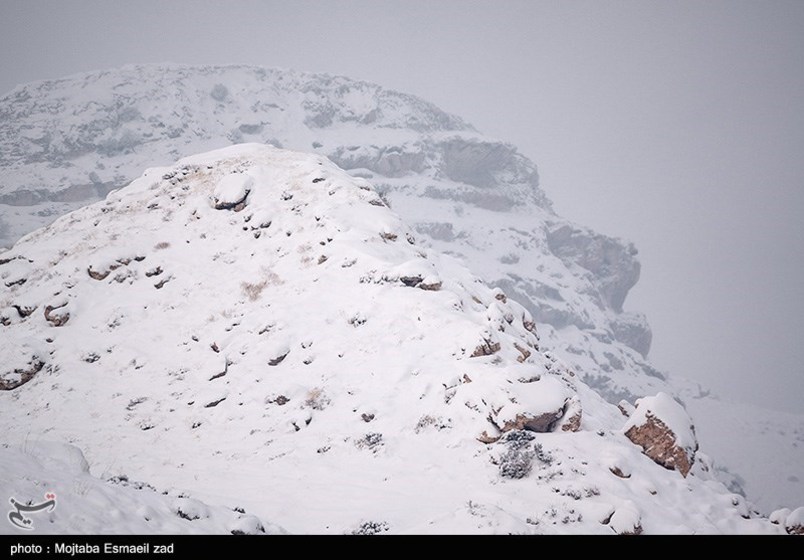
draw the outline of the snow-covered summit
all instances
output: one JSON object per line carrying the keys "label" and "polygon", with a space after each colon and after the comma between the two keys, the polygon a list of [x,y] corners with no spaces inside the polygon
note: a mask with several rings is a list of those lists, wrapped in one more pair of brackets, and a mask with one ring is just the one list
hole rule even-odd
{"label": "snow-covered summit", "polygon": [[[609,392],[613,401],[663,390],[655,380],[662,375],[643,361],[652,337],[643,317],[623,312],[623,301],[640,274],[633,247],[557,218],[539,184],[535,165],[509,144],[483,136],[462,120],[418,98],[347,78],[245,66],[134,65],[20,86],[0,99],[0,245],[7,244],[63,213],[100,198],[135,178],[143,168],[231,144],[253,141],[323,154],[353,175],[371,179],[378,191],[426,242],[461,258],[489,282],[517,296],[538,321],[563,329],[591,331],[594,337],[622,345],[593,354],[583,369],[589,377],[594,362],[598,389]],[[567,355],[589,354],[582,337],[573,336]]]}
{"label": "snow-covered summit", "polygon": [[[456,260],[423,246],[368,182],[351,176],[323,158],[250,143],[187,158],[170,167],[151,169],[130,185],[27,236],[0,257],[0,325],[5,343],[0,350],[0,429],[18,444],[40,440],[69,442],[83,450],[93,474],[111,473],[115,480],[141,480],[158,489],[177,489],[205,512],[236,503],[258,519],[268,519],[291,532],[451,532],[584,533],[784,532],[784,528],[754,516],[745,502],[712,478],[706,458],[697,459],[689,476],[658,466],[621,432],[627,420],[555,356],[541,348],[532,316],[525,308],[471,274]],[[144,527],[145,507],[121,511],[121,527]],[[216,512],[215,524],[246,523]],[[27,460],[14,455],[4,463],[25,466]],[[64,499],[58,511],[82,506]],[[8,480],[28,480],[21,471]],[[148,493],[153,508],[164,508]]]}
{"label": "snow-covered summit", "polygon": [[718,471],[727,467],[735,489],[746,493],[765,510],[804,503],[804,478],[793,466],[804,463],[804,418],[736,405],[715,398],[704,389],[661,371],[647,359],[652,333],[643,315],[627,311],[627,294],[639,278],[640,268],[634,246],[557,217],[540,186],[535,164],[507,143],[483,135],[466,122],[419,98],[348,78],[245,66],[185,66],[165,64],[131,66],[22,85],[0,99],[0,246],[11,246],[18,238],[131,182],[148,166],[171,164],[181,157],[244,142],[266,143],[326,156],[354,176],[370,180],[383,201],[405,220],[421,245],[452,255],[493,287],[498,287],[525,307],[539,327],[543,345],[569,365],[588,384],[612,403],[665,392],[683,400],[693,415],[703,447],[711,450]]}

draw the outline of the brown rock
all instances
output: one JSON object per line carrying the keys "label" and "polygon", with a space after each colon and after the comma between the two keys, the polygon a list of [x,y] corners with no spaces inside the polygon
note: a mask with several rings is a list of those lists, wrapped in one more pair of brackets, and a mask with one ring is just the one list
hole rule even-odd
{"label": "brown rock", "polygon": [[570,431],[575,432],[579,431],[582,417],[580,411],[570,417],[566,422],[562,424],[561,431]]}
{"label": "brown rock", "polygon": [[487,444],[491,444],[497,442],[500,438],[500,436],[491,436],[484,430],[476,439],[482,443]]}
{"label": "brown rock", "polygon": [[618,408],[622,414],[622,415],[626,417],[630,417],[634,410],[634,406],[622,399],[618,404]]}
{"label": "brown rock", "polygon": [[484,344],[479,345],[473,352],[470,357],[478,357],[491,355],[501,350],[501,346],[499,342],[492,342],[488,340],[484,339]]}
{"label": "brown rock", "polygon": [[616,476],[623,479],[627,479],[631,477],[631,475],[629,474],[625,474],[619,467],[615,466],[609,468],[610,472]]}
{"label": "brown rock", "polygon": [[634,443],[642,447],[644,453],[658,464],[670,470],[678,470],[685,478],[689,472],[694,461],[694,453],[689,457],[687,452],[676,444],[676,437],[673,431],[663,422],[651,413],[646,413],[646,423],[633,426],[626,431],[625,435]]}
{"label": "brown rock", "polygon": [[502,427],[500,427],[500,431],[505,432],[512,430],[526,430],[541,433],[551,432],[557,421],[563,416],[563,409],[558,410],[560,411],[544,413],[537,416],[532,416],[525,414],[518,414],[513,421],[506,421]]}
{"label": "brown rock", "polygon": [[522,347],[518,344],[514,342],[514,346],[521,354],[521,356],[517,357],[517,361],[521,363],[525,361],[530,357],[531,353],[528,349]]}
{"label": "brown rock", "polygon": [[20,379],[17,381],[4,380],[0,375],[0,390],[12,390],[30,381],[44,366],[44,362],[38,359],[34,356],[29,363],[27,369],[14,369],[13,373],[20,375]]}
{"label": "brown rock", "polygon": [[103,272],[93,271],[90,265],[87,270],[89,276],[94,279],[99,281],[104,279],[110,274],[111,270],[107,270]]}
{"label": "brown rock", "polygon": [[45,307],[44,312],[45,319],[49,322],[55,327],[59,327],[65,325],[70,318],[70,314],[66,312],[61,314],[53,313],[56,309],[63,308],[66,304],[54,307],[49,305]]}

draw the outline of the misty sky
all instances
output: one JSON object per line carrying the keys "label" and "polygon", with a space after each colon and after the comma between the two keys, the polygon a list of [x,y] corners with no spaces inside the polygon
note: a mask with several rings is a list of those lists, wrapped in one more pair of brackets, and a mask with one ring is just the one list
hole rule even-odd
{"label": "misty sky", "polygon": [[798,1],[470,1],[176,1],[0,0],[0,93],[20,83],[130,63],[167,62],[210,64],[243,63],[339,74],[416,94],[471,122],[484,133],[512,142],[539,166],[542,185],[561,214],[603,232],[636,242],[643,267],[642,279],[625,304],[627,309],[645,312],[654,329],[653,362],[673,375],[700,380],[725,397],[804,413],[804,262],[804,2]]}

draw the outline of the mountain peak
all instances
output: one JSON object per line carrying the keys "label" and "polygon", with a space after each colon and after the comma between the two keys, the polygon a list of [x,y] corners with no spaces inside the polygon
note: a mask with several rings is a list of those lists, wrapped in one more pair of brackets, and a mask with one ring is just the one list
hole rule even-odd
{"label": "mountain peak", "polygon": [[[2,330],[7,344],[0,349],[4,433],[16,434],[18,417],[34,418],[42,433],[19,434],[20,438],[68,441],[82,448],[90,465],[116,465],[116,480],[141,479],[156,488],[185,488],[198,508],[220,508],[229,499],[293,532],[554,532],[783,531],[749,511],[709,475],[706,460],[696,460],[688,477],[658,465],[622,434],[625,419],[552,354],[541,350],[532,315],[500,289],[489,287],[451,258],[418,244],[414,235],[367,181],[351,176],[323,157],[248,143],[182,159],[175,166],[150,169],[130,185],[23,238],[0,261]],[[221,522],[259,528],[259,521],[223,518]]]}
{"label": "mountain peak", "polygon": [[[738,406],[727,406],[694,384],[670,377],[648,362],[652,334],[644,315],[627,311],[626,297],[641,275],[634,246],[558,217],[540,186],[536,165],[510,144],[482,135],[467,123],[414,96],[343,77],[247,66],[191,66],[163,64],[127,66],[25,85],[0,98],[0,246],[10,247],[19,238],[132,182],[147,166],[172,166],[163,173],[198,175],[193,163],[183,171],[172,167],[179,158],[236,144],[256,143],[309,152],[333,162],[354,178],[371,181],[373,191],[356,190],[385,204],[404,219],[419,251],[447,254],[469,268],[491,286],[523,306],[538,325],[543,346],[569,366],[584,382],[613,404],[663,392],[682,397],[695,418],[702,447],[723,459],[736,491],[747,493],[765,511],[801,500],[803,487],[792,465],[801,463],[802,446],[795,447],[802,420],[763,410],[761,423]],[[264,235],[261,212],[268,221],[277,208],[275,198],[262,209],[261,189],[241,182],[241,174],[230,171],[231,177],[194,202],[206,217],[207,207],[219,206],[205,226],[225,216],[239,228],[241,241]],[[150,232],[137,233],[156,245],[138,247],[142,255],[105,254],[93,241],[88,242],[98,259],[91,270],[94,276],[154,273],[154,285],[168,278],[156,273],[161,263],[144,271],[138,258],[170,253]],[[16,383],[29,378],[45,360],[26,361],[49,350],[34,339],[22,342]],[[175,215],[185,220],[187,231],[195,227],[173,203],[190,195],[180,190],[175,199],[160,200],[146,215],[164,216],[155,231],[170,226]],[[37,267],[23,258],[15,258],[4,281],[10,290]],[[70,320],[57,301],[36,310],[54,325]],[[1,317],[10,324],[32,311],[22,301]],[[754,456],[767,453],[769,433],[776,439],[772,454],[785,460],[757,463]],[[737,447],[726,444],[736,424],[751,446]],[[238,263],[251,275],[239,281],[259,287],[263,273]],[[382,248],[401,246],[399,235],[388,230]],[[333,257],[317,248],[317,258],[329,259],[313,270],[327,271]],[[62,229],[34,233],[35,237],[61,235]],[[196,248],[203,245],[189,237],[180,243]],[[422,278],[422,286],[438,285],[437,278]],[[105,215],[126,218],[109,205]],[[0,261],[18,254],[16,249],[0,256]],[[419,273],[403,277],[416,285]],[[369,227],[375,237],[383,224]],[[159,289],[171,292],[171,279]],[[103,215],[92,219],[106,228]],[[89,239],[103,232],[86,230]],[[240,250],[233,245],[221,255]],[[236,281],[228,289],[243,290]]]}

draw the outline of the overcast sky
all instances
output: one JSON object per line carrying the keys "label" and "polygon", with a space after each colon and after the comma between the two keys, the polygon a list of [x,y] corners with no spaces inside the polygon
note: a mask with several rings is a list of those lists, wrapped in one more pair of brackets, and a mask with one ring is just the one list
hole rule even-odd
{"label": "overcast sky", "polygon": [[517,1],[381,0],[359,1],[122,1],[0,0],[0,92],[20,83],[130,63],[167,62],[211,64],[244,63],[346,75],[416,94],[471,122],[483,132],[511,142],[538,164],[543,186],[561,214],[610,235],[624,237],[638,245],[643,276],[625,306],[646,313],[654,329],[653,363],[671,374],[700,380],[725,397],[804,413],[804,219],[804,1]]}

